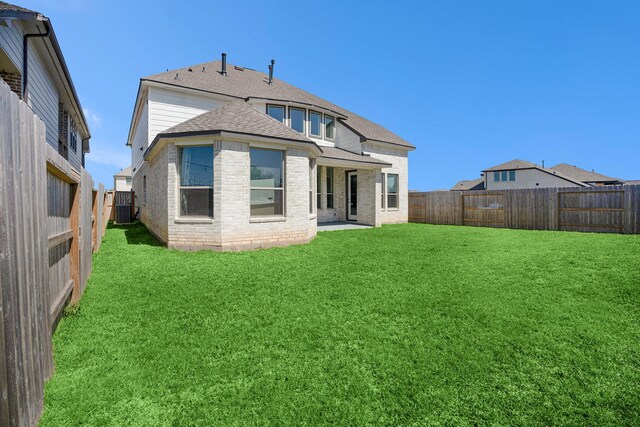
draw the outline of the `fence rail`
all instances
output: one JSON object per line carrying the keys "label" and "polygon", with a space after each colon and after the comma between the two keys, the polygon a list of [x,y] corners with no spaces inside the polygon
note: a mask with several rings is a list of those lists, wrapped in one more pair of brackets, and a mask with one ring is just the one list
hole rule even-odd
{"label": "fence rail", "polygon": [[[44,382],[53,374],[52,333],[65,305],[70,301],[81,297],[91,270],[91,253],[98,248],[107,223],[101,216],[105,209],[104,188],[100,185],[97,198],[93,196],[93,180],[86,170],[77,171],[54,149],[46,143],[46,127],[27,105],[14,94],[4,82],[0,81],[0,426],[32,426],[37,424],[43,407]],[[100,213],[96,222],[96,212]]]}
{"label": "fence rail", "polygon": [[487,191],[453,191],[413,192],[409,193],[409,222],[422,223],[494,227],[520,229],[626,233],[631,234],[640,234],[640,186],[625,186],[577,188],[552,188]]}

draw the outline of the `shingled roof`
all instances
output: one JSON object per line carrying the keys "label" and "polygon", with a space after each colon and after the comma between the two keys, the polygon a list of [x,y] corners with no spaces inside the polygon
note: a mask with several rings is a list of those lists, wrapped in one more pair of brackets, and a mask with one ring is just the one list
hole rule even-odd
{"label": "shingled roof", "polygon": [[471,190],[484,190],[484,176],[476,179],[470,180],[462,180],[455,184],[450,190],[464,191]]}
{"label": "shingled roof", "polygon": [[528,169],[537,168],[536,164],[523,160],[516,159],[509,161],[492,167],[484,170],[483,172],[494,171],[511,170],[524,169]]}
{"label": "shingled roof", "polygon": [[383,127],[321,98],[278,79],[274,78],[272,84],[268,84],[267,74],[250,69],[227,64],[227,75],[223,76],[220,72],[221,68],[221,61],[213,61],[143,77],[142,81],[158,82],[174,86],[188,88],[245,100],[258,99],[298,103],[335,112],[337,117],[342,123],[360,136],[362,141],[369,140],[385,142],[409,148],[416,148],[402,138]]}
{"label": "shingled roof", "polygon": [[375,165],[379,165],[381,167],[387,167],[392,166],[391,164],[375,158],[369,155],[365,155],[357,154],[340,148],[321,146],[322,154],[318,157],[323,158],[337,160],[342,160],[352,162],[366,163]]}
{"label": "shingled roof", "polygon": [[19,6],[4,2],[0,1],[0,11],[12,11],[16,12],[33,13],[39,13],[32,10]]}
{"label": "shingled roof", "polygon": [[613,183],[617,182],[622,183],[620,179],[603,175],[595,172],[596,171],[590,171],[571,165],[564,163],[553,166],[550,169],[554,170],[579,181],[587,183],[593,183],[600,182],[609,183],[609,182]]}

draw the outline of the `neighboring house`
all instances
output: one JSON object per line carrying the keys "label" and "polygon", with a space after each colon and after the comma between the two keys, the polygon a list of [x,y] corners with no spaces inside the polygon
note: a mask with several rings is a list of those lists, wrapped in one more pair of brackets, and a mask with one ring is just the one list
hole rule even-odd
{"label": "neighboring house", "polygon": [[416,147],[384,128],[325,100],[272,77],[273,61],[269,75],[247,68],[227,64],[224,54],[223,59],[141,78],[127,144],[132,148],[132,178],[141,220],[161,240],[170,247],[234,250],[306,242],[315,237],[317,222],[350,221],[374,226],[408,221],[408,152]]}
{"label": "neighboring house", "polygon": [[490,190],[536,188],[561,187],[582,187],[612,185],[622,185],[624,181],[597,173],[566,164],[561,164],[548,168],[526,161],[515,159],[484,170],[479,179],[458,182],[451,190]]}
{"label": "neighboring house", "polygon": [[551,167],[550,169],[561,173],[564,175],[592,186],[621,185],[625,182],[617,178],[609,177],[598,173],[593,170],[589,171],[581,168],[564,163]]}
{"label": "neighboring house", "polygon": [[450,190],[453,191],[461,191],[480,190],[484,190],[485,186],[484,177],[482,177],[472,180],[462,180],[455,184]]}
{"label": "neighboring house", "polygon": [[512,189],[535,188],[558,187],[585,187],[589,185],[549,168],[544,168],[533,163],[516,159],[484,170],[483,169],[485,190],[491,190]]}
{"label": "neighboring house", "polygon": [[132,185],[131,166],[129,166],[114,175],[114,191],[131,191]]}
{"label": "neighboring house", "polygon": [[628,180],[626,181],[625,181],[624,185],[640,185],[640,180]]}
{"label": "neighboring house", "polygon": [[5,81],[16,94],[21,97],[44,122],[46,126],[46,141],[76,168],[80,169],[84,164],[84,155],[89,152],[90,132],[66,64],[49,18],[37,12],[0,1],[0,78]]}

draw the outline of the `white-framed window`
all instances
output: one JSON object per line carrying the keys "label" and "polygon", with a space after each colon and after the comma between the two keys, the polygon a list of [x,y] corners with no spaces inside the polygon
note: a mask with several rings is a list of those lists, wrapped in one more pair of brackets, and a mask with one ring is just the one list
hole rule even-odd
{"label": "white-framed window", "polygon": [[289,107],[289,114],[290,128],[300,133],[305,134],[306,110],[302,108],[293,107]]}
{"label": "white-framed window", "polygon": [[326,209],[330,209],[334,208],[334,167],[325,167],[326,179]]}
{"label": "white-framed window", "polygon": [[310,127],[309,132],[310,136],[316,137],[318,138],[322,138],[322,114],[318,112],[310,110],[309,115]]}
{"label": "white-framed window", "polygon": [[202,146],[187,146],[179,147],[179,201],[180,216],[213,217],[213,145],[204,145]]}
{"label": "white-framed window", "polygon": [[325,139],[332,140],[334,139],[335,127],[335,118],[332,116],[325,114],[324,117],[324,131]]}
{"label": "white-framed window", "polygon": [[284,166],[285,152],[281,150],[254,148],[250,148],[250,216],[284,216],[284,193],[285,171]]}
{"label": "white-framed window", "polygon": [[[309,213],[312,214],[314,213],[313,200],[313,187],[314,189],[313,182],[313,175],[314,161],[313,159],[309,159]],[[317,166],[318,170],[320,169],[320,166]],[[319,209],[319,204],[318,207]]]}
{"label": "white-framed window", "polygon": [[381,207],[383,210],[386,209],[386,180],[387,174],[383,173],[382,174],[381,196]]}
{"label": "white-framed window", "polygon": [[502,171],[495,171],[494,174],[494,182],[498,182],[503,181],[503,182],[510,181],[515,181],[516,179],[516,171],[514,170],[506,170]]}
{"label": "white-framed window", "polygon": [[285,114],[285,107],[282,105],[267,104],[267,113],[268,115],[284,124],[286,119]]}
{"label": "white-framed window", "polygon": [[128,175],[125,179],[127,185],[131,185],[132,181],[132,178],[129,176]]}
{"label": "white-framed window", "polygon": [[322,209],[322,177],[321,172],[323,167],[319,166],[317,166],[316,188],[317,207],[318,211]]}
{"label": "white-framed window", "polygon": [[398,184],[399,186],[398,174],[387,174],[386,199],[386,207],[390,209],[394,209],[398,208]]}

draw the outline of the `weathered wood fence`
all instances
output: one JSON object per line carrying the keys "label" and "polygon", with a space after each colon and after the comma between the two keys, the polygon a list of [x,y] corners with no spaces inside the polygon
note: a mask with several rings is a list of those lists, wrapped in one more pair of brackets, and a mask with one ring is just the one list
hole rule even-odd
{"label": "weathered wood fence", "polygon": [[31,426],[37,423],[43,407],[44,382],[53,374],[53,362],[51,336],[66,303],[80,299],[91,270],[91,253],[99,248],[106,223],[102,218],[105,200],[104,187],[100,186],[94,196],[92,178],[86,170],[77,171],[45,141],[46,127],[25,103],[12,93],[4,82],[0,81],[0,426]]}
{"label": "weathered wood fence", "polygon": [[640,186],[626,186],[575,188],[551,188],[486,191],[451,191],[413,192],[409,193],[409,221],[420,223],[499,227],[516,229],[608,232],[640,234]]}

